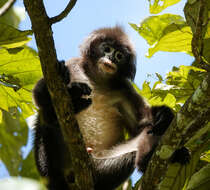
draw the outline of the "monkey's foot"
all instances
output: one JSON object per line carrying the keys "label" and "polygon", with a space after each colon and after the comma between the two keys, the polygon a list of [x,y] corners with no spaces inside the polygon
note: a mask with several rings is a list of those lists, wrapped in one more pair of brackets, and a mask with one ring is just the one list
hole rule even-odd
{"label": "monkey's foot", "polygon": [[170,159],[171,163],[176,163],[176,162],[181,164],[184,165],[188,163],[189,163],[190,158],[190,154],[187,148],[183,147],[181,148],[176,150],[173,154]]}
{"label": "monkey's foot", "polygon": [[93,149],[91,147],[87,147],[86,149],[89,154],[92,153]]}

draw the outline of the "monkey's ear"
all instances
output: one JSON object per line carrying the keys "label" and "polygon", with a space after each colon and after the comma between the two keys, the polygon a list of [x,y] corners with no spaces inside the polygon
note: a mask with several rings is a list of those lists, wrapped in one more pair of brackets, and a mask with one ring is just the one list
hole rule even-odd
{"label": "monkey's ear", "polygon": [[127,64],[124,64],[123,68],[122,66],[119,72],[123,75],[123,77],[130,79],[131,81],[135,81],[134,80],[136,73],[136,58],[134,53]]}
{"label": "monkey's ear", "polygon": [[136,74],[136,56],[133,56],[132,61],[131,59],[132,62],[129,69],[130,71],[130,78],[133,82]]}
{"label": "monkey's ear", "polygon": [[80,48],[80,52],[82,57],[88,57],[86,56],[90,55],[91,44],[97,37],[98,36],[94,33],[93,33],[89,35],[83,42],[79,47]]}

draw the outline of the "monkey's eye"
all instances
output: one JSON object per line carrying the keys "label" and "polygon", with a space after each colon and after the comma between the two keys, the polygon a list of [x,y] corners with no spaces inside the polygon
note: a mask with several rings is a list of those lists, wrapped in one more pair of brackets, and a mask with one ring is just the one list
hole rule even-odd
{"label": "monkey's eye", "polygon": [[113,50],[113,48],[107,45],[105,46],[104,47],[104,52],[107,53],[111,53]]}
{"label": "monkey's eye", "polygon": [[115,53],[115,58],[117,61],[121,61],[122,60],[124,56],[123,53],[122,53],[118,51]]}

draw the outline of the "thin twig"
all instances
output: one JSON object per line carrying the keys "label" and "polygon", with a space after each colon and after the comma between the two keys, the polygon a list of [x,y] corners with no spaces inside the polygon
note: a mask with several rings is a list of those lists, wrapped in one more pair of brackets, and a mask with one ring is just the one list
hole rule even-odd
{"label": "thin twig", "polygon": [[50,23],[51,25],[55,23],[60,21],[67,16],[75,5],[77,1],[78,0],[70,0],[70,1],[65,9],[58,15],[54,17],[50,18]]}
{"label": "thin twig", "polygon": [[0,16],[3,16],[12,6],[16,1],[17,0],[8,0],[0,9]]}

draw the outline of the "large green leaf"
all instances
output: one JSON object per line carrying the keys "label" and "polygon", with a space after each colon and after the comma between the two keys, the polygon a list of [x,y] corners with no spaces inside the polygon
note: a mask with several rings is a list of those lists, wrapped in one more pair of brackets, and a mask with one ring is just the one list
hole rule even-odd
{"label": "large green leaf", "polygon": [[203,148],[199,149],[198,148],[197,152],[194,152],[188,164],[182,165],[177,163],[171,164],[169,164],[168,170],[167,170],[165,178],[163,180],[160,185],[160,189],[163,190],[180,190],[185,186],[188,184],[189,180],[195,171],[195,170],[201,154],[203,150]]}
{"label": "large green leaf", "polygon": [[169,14],[166,14],[158,16],[153,16],[149,17],[146,19],[138,26],[134,24],[130,24],[142,37],[146,39],[148,43],[151,47],[148,52],[148,56],[149,58],[153,55],[158,51],[179,52],[185,52],[191,54],[191,46],[192,34],[191,30],[189,26],[187,26],[182,17],[178,15]]}
{"label": "large green leaf", "polygon": [[30,31],[21,31],[14,28],[8,25],[0,23],[0,47],[9,48],[14,48],[19,47],[25,44],[31,40],[32,39],[27,36],[32,34],[32,32]]}
{"label": "large green leaf", "polygon": [[181,1],[182,0],[152,0],[154,1],[150,0],[149,0],[150,6],[150,13],[153,14],[157,14],[159,13],[166,8],[175,4]]}
{"label": "large green leaf", "polygon": [[192,176],[192,177],[187,188],[187,190],[209,190],[210,186],[210,164],[208,164],[208,165],[204,167]]}
{"label": "large green leaf", "polygon": [[25,145],[26,145],[28,133],[28,128],[26,122],[22,117],[20,111],[16,108],[14,107],[9,109],[9,112],[3,111],[2,110],[3,116],[2,123],[0,123],[0,145],[1,143],[0,150],[0,158],[6,166],[10,174],[11,175],[15,175],[16,177],[19,173],[19,170],[21,166],[21,164],[23,160],[21,148]]}
{"label": "large green leaf", "polygon": [[24,117],[27,117],[33,113],[33,106],[31,96],[31,91],[35,83],[41,76],[41,70],[38,56],[35,51],[28,47],[20,47],[22,48],[11,49],[5,50],[7,49],[0,49],[0,108],[6,110],[10,107],[17,107],[21,108],[22,113]]}

